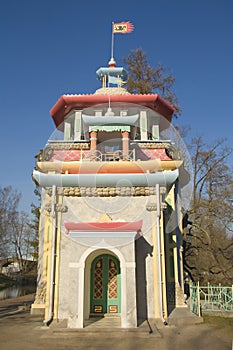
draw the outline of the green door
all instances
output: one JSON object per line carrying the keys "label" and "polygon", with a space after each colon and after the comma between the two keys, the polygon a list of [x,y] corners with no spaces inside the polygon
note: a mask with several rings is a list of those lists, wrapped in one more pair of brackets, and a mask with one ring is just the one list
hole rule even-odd
{"label": "green door", "polygon": [[120,300],[121,302],[120,293],[121,289],[120,282],[121,284],[120,275],[120,266],[119,261],[116,257],[107,254],[103,254],[95,258],[92,263],[91,270],[91,298],[90,302],[91,310],[90,310],[92,314],[113,313],[120,313]]}

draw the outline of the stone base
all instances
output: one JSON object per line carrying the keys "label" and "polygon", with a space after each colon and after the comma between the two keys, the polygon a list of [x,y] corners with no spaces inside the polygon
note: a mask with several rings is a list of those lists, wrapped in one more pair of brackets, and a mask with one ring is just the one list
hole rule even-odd
{"label": "stone base", "polygon": [[185,301],[185,296],[183,291],[178,282],[177,284],[176,282],[175,287],[175,306],[178,307],[184,307],[186,306]]}
{"label": "stone base", "polygon": [[174,309],[169,316],[168,320],[168,324],[171,325],[177,325],[175,326],[181,325],[196,324],[203,323],[203,318],[201,317],[199,317],[190,311],[188,307],[187,306],[185,307],[179,307]]}
{"label": "stone base", "polygon": [[31,315],[37,315],[44,316],[45,312],[45,305],[43,304],[32,304],[31,307]]}

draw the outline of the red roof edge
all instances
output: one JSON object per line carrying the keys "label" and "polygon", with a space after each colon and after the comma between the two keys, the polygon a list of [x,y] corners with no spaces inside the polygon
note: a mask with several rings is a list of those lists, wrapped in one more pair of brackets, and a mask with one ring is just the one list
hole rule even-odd
{"label": "red roof edge", "polygon": [[[57,127],[62,124],[66,115],[73,109],[82,109],[103,103],[108,103],[109,96],[106,94],[101,95],[95,94],[89,95],[62,95],[51,109],[50,112],[56,126]],[[143,94],[130,94],[126,95],[119,94],[115,95],[111,95],[111,102],[120,102],[136,104],[149,108],[157,112],[162,115],[170,122],[172,118],[175,108],[170,105],[167,101],[157,94],[141,95]]]}

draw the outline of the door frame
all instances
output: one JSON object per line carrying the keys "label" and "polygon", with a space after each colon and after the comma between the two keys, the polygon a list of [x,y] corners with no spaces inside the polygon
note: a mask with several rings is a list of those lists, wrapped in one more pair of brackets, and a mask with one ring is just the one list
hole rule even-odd
{"label": "door frame", "polygon": [[[75,311],[77,316],[74,320],[71,316],[68,320],[68,327],[83,328],[84,319],[89,319],[90,301],[90,273],[91,263],[96,256],[106,253],[115,256],[120,261],[121,277],[121,328],[137,328],[136,301],[136,286],[135,271],[134,248],[134,240],[131,247],[128,247],[127,254],[128,260],[126,261],[124,254],[117,248],[106,244],[106,248],[90,247],[84,251],[78,262],[78,279],[77,281],[78,285],[77,306],[74,311]],[[127,304],[128,290],[131,290],[131,302]],[[127,274],[129,278],[126,278]]]}
{"label": "door frame", "polygon": [[[94,258],[91,264],[90,279],[90,314],[96,314],[94,315],[109,313],[121,313],[121,277],[120,262],[118,258],[111,254],[104,253],[106,254],[101,254]],[[117,272],[117,299],[109,298],[109,279],[110,259],[114,262]],[[95,283],[94,278],[96,264],[99,262],[100,264],[99,268],[101,269],[100,277],[102,278],[102,298],[98,299],[94,298]],[[110,310],[112,305],[112,311]],[[96,312],[94,311],[96,307]]]}

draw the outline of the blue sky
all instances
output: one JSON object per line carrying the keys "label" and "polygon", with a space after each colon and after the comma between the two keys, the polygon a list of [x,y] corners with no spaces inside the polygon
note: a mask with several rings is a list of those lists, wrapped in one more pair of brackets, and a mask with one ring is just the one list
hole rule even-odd
{"label": "blue sky", "polygon": [[182,125],[190,125],[192,137],[200,133],[207,143],[223,137],[228,145],[232,145],[231,137],[233,124],[231,103],[233,94],[232,84],[233,80],[233,0],[158,0],[130,1],[120,0],[113,2],[102,0],[97,1],[61,0],[7,0],[0,3],[0,35],[1,45],[0,68],[1,157],[0,187],[10,185],[22,193],[21,210],[30,211],[30,204],[34,199],[31,175],[34,165],[34,156],[46,143],[54,128],[49,111],[62,94],[92,93],[100,86],[95,73],[98,68],[107,65],[111,55],[111,23],[129,20],[135,25],[134,33],[126,35],[115,35],[114,57],[118,65],[122,65],[121,58],[127,55],[132,49],[142,48],[154,68],[159,63],[169,68],[176,79],[175,89],[183,112],[176,123]]}

